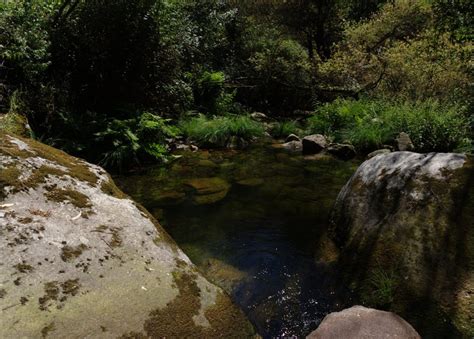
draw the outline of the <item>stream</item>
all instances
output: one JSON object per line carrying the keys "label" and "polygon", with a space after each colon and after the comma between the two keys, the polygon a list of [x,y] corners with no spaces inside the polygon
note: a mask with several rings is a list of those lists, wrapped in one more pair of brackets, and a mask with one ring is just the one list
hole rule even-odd
{"label": "stream", "polygon": [[168,166],[149,168],[139,173],[114,178],[121,188],[150,211],[207,278],[223,288],[244,311],[262,337],[302,337],[315,329],[326,314],[351,304],[350,292],[334,280],[335,274],[327,262],[331,257],[331,251],[322,254],[323,260],[315,260],[317,244],[325,239],[331,209],[339,191],[358,166],[358,162],[346,162],[320,155],[304,157],[300,154],[291,154],[279,148],[267,145],[254,147],[243,151],[204,151],[182,153],[182,157]]}

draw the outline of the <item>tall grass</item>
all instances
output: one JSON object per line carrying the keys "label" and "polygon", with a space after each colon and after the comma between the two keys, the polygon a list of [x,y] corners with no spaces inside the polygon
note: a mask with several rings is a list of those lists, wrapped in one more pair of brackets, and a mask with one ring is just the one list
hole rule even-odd
{"label": "tall grass", "polygon": [[298,135],[302,133],[301,129],[295,121],[280,121],[282,122],[278,122],[271,128],[270,133],[273,137],[278,138],[284,138],[291,134],[295,134]]}
{"label": "tall grass", "polygon": [[338,100],[322,106],[317,109],[315,115],[308,120],[308,132],[325,134],[336,141],[348,141],[361,150],[372,150],[380,147],[384,144],[391,143],[401,131],[409,134],[417,151],[423,152],[434,151],[451,151],[466,144],[469,140],[469,127],[468,120],[463,108],[455,105],[445,105],[433,100],[412,103],[404,102],[391,102],[360,99],[362,100]]}
{"label": "tall grass", "polygon": [[249,140],[255,137],[262,137],[265,131],[262,124],[253,120],[246,116],[224,116],[209,118],[201,114],[200,116],[181,122],[180,127],[183,134],[187,137],[201,145],[223,147],[228,141],[233,136]]}
{"label": "tall grass", "polygon": [[362,288],[361,298],[364,303],[373,307],[383,307],[391,304],[394,300],[399,282],[398,283],[397,275],[392,271],[386,271],[380,268],[376,268],[371,271]]}

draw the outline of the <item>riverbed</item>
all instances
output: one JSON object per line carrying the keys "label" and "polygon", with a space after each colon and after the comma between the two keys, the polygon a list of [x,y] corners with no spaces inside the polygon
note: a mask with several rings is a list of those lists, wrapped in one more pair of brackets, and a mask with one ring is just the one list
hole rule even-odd
{"label": "riverbed", "polygon": [[[181,248],[208,278],[226,290],[245,312],[262,337],[280,337],[303,336],[314,330],[325,315],[351,304],[351,294],[348,288],[337,283],[331,263],[335,255],[331,246],[319,245],[326,242],[330,212],[339,191],[357,167],[359,161],[343,161],[324,155],[305,156],[288,152],[275,145],[261,145],[242,151],[225,150],[189,152],[179,154],[180,158],[168,165],[150,168],[134,174],[115,178],[121,188],[148,209],[160,222]],[[316,248],[327,248],[323,253],[317,253]]]}

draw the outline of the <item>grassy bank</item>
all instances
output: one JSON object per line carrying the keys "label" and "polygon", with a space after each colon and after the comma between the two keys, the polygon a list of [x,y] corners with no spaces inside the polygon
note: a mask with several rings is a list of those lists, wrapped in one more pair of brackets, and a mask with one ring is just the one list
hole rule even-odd
{"label": "grassy bank", "polygon": [[323,105],[316,109],[315,114],[308,119],[307,132],[324,134],[336,142],[349,142],[362,151],[367,151],[379,148],[386,144],[393,144],[396,137],[401,131],[409,134],[417,151],[421,152],[440,151],[451,151],[456,150],[467,151],[472,148],[468,118],[464,108],[456,105],[445,105],[433,100],[412,103],[404,102],[392,102],[363,99],[359,100],[339,100]]}
{"label": "grassy bank", "polygon": [[263,137],[265,130],[262,124],[253,120],[246,116],[231,116],[209,117],[200,114],[200,116],[183,121],[179,125],[181,131],[184,136],[200,145],[207,146],[217,146],[224,147],[231,137],[241,138],[245,140],[250,140],[254,138]]}

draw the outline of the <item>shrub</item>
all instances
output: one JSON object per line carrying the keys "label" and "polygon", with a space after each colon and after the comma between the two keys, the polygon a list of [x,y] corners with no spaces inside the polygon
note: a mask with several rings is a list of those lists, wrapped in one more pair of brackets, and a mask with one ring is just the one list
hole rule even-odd
{"label": "shrub", "polygon": [[469,129],[467,117],[463,113],[463,109],[457,105],[449,106],[440,104],[439,102],[431,100],[415,104],[410,104],[406,103],[399,106],[391,107],[386,112],[385,121],[392,122],[393,126],[392,129],[393,133],[404,131],[409,134],[417,150],[422,151],[451,151],[463,142],[463,140],[469,136]]}
{"label": "shrub", "polygon": [[[279,114],[291,112],[296,109],[306,109],[311,100],[310,86],[311,82],[311,67],[308,55],[304,47],[295,40],[287,39],[276,28],[260,23],[254,23],[246,29],[244,49],[249,57],[242,66],[242,74],[240,82],[244,84],[239,90],[238,97],[244,104],[253,107],[256,111],[270,112],[274,114]],[[248,84],[245,79],[252,79]]]}
{"label": "shrub", "polygon": [[270,133],[273,137],[278,138],[284,138],[291,134],[295,134],[297,135],[301,134],[302,130],[299,128],[298,124],[294,121],[281,121],[283,122],[279,122],[275,123],[273,127],[271,128]]}
{"label": "shrub", "polygon": [[0,116],[0,132],[13,133],[22,136],[29,137],[31,136],[30,131],[28,127],[27,121],[25,117],[19,114],[11,112]]}
{"label": "shrub", "polygon": [[124,167],[124,164],[138,163],[141,158],[153,158],[160,161],[165,161],[167,154],[166,139],[177,136],[178,128],[168,125],[169,120],[165,119],[153,114],[145,112],[139,117],[135,119],[118,120],[114,119],[109,122],[105,130],[96,134],[97,140],[105,145],[105,150],[99,163],[105,167],[117,169],[121,171]]}
{"label": "shrub", "polygon": [[239,137],[248,140],[254,137],[261,137],[264,133],[263,125],[246,116],[227,116],[208,118],[202,115],[199,116],[181,123],[180,127],[184,134],[189,138],[202,145],[223,147],[231,136]]}
{"label": "shrub", "polygon": [[47,29],[49,18],[54,9],[52,3],[45,1],[2,1],[0,4],[0,57],[3,70],[0,74],[0,107],[7,107],[10,95],[21,87],[26,87],[37,86],[44,76],[44,72],[50,64],[50,58],[48,50],[50,45]]}
{"label": "shrub", "polygon": [[225,83],[225,74],[222,72],[213,72],[205,71],[194,80],[193,90],[195,103],[200,111],[215,115],[223,115],[233,111],[234,100],[236,93],[235,91],[229,92],[225,91],[224,85]]}
{"label": "shrub", "polygon": [[360,100],[337,100],[319,107],[316,111],[315,115],[308,119],[308,132],[325,134],[336,141],[348,141],[361,150],[367,151],[375,149],[386,143],[392,143],[397,135],[401,132],[405,132],[409,134],[417,151],[425,152],[432,151],[451,151],[462,145],[466,145],[466,138],[469,138],[469,124],[463,108],[456,105],[443,105],[433,100],[412,103],[406,102],[400,103],[362,99]]}
{"label": "shrub", "polygon": [[[341,142],[346,137],[350,130],[357,126],[369,125],[373,124],[374,128],[379,123],[378,118],[378,112],[382,111],[381,107],[382,103],[376,101],[360,100],[350,100],[338,99],[331,103],[325,104],[317,108],[315,115],[308,119],[308,131],[311,133],[319,133]],[[360,131],[359,139],[363,135],[363,131]]]}
{"label": "shrub", "polygon": [[416,0],[397,0],[387,2],[380,11],[368,20],[348,25],[344,33],[345,38],[335,47],[332,57],[320,67],[319,74],[329,86],[337,86],[355,94],[362,92],[379,98],[390,97],[402,100],[423,100],[434,98],[445,101],[458,101],[469,96],[471,70],[469,64],[473,48],[472,41],[453,41],[448,33],[441,33],[436,29],[432,7],[426,1]]}

